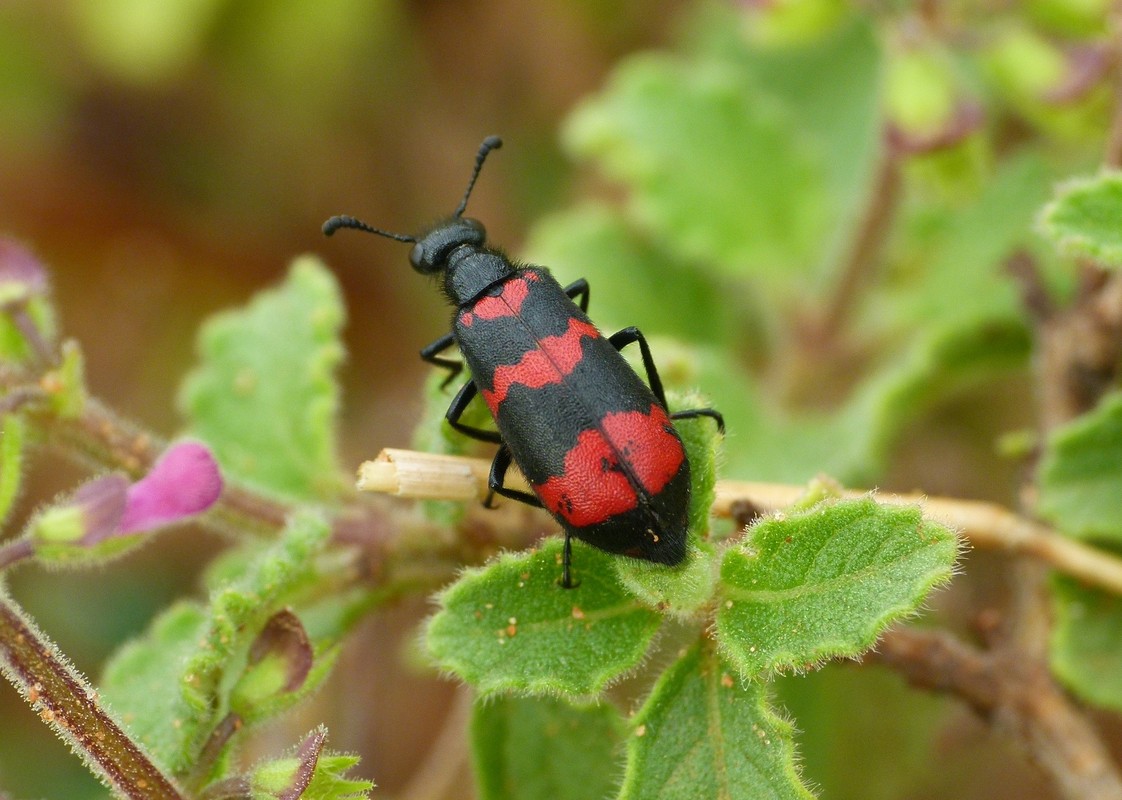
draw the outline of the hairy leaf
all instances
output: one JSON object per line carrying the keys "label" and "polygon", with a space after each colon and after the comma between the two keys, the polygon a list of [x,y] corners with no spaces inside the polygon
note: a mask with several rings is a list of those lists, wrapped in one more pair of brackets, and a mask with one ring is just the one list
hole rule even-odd
{"label": "hairy leaf", "polygon": [[618,780],[619,749],[623,736],[623,722],[617,710],[609,704],[577,706],[556,698],[497,697],[476,703],[471,724],[471,735],[478,793],[481,800],[502,800],[515,797],[521,800],[574,800],[609,797]]}
{"label": "hairy leaf", "polygon": [[205,440],[213,449],[226,474],[235,476],[265,491],[301,498],[325,497],[338,488],[335,431],[339,389],[332,373],[344,355],[338,337],[344,314],[337,285],[330,272],[314,259],[306,256],[294,263],[286,280],[280,287],[260,293],[246,308],[221,314],[208,321],[200,334],[201,365],[186,379],[180,401],[189,419],[191,433]]}
{"label": "hairy leaf", "polygon": [[583,156],[597,158],[606,174],[629,185],[633,212],[648,231],[657,232],[660,242],[685,257],[709,260],[737,275],[752,271],[775,274],[804,265],[824,230],[821,163],[783,107],[738,69],[720,62],[684,62],[664,56],[641,55],[624,62],[616,71],[607,89],[570,117],[566,138],[571,149]]}
{"label": "hairy leaf", "polygon": [[567,590],[560,587],[562,542],[557,538],[546,540],[536,552],[504,555],[487,567],[470,570],[439,596],[440,610],[427,625],[427,646],[439,665],[484,692],[511,691],[520,694],[547,694],[592,695],[640,663],[660,623],[660,615],[640,605],[618,582],[610,554],[573,542],[574,575],[580,586]]}
{"label": "hairy leaf", "polygon": [[1084,257],[1092,259],[1103,266],[1114,268],[1122,267],[1122,172],[1106,172],[1091,178],[1071,182],[1061,188],[1056,199],[1046,207],[1041,217],[1041,228],[1061,252],[1071,257]]}
{"label": "hairy leaf", "polygon": [[1060,576],[1053,582],[1056,622],[1051,644],[1051,664],[1053,670],[1069,689],[1090,703],[1117,711],[1122,711],[1122,598],[1095,588],[1084,586],[1072,579]]}
{"label": "hairy leaf", "polygon": [[932,587],[949,579],[957,552],[956,536],[944,527],[924,520],[919,508],[881,506],[869,499],[821,504],[807,511],[763,521],[752,528],[745,545],[727,551],[721,570],[721,600],[717,616],[717,638],[727,657],[749,676],[772,670],[808,668],[828,657],[854,656],[871,646],[879,632],[891,621],[916,610]]}
{"label": "hairy leaf", "polygon": [[632,722],[626,774],[620,800],[691,800],[702,797],[753,800],[765,798],[813,798],[799,778],[795,765],[792,726],[768,707],[766,683],[746,681],[735,667],[722,659],[704,642],[693,647],[665,672]]}
{"label": "hairy leaf", "polygon": [[[107,665],[102,687],[103,696],[160,763],[178,775],[190,768],[203,742],[228,709],[231,671],[243,667],[251,644],[268,620],[307,579],[313,566],[313,556],[322,546],[330,529],[320,515],[305,513],[293,518],[282,539],[267,549],[234,582],[213,591],[208,607],[187,600],[174,606],[157,619],[148,634],[122,648]],[[314,666],[308,682],[322,679],[322,673]]]}
{"label": "hairy leaf", "polygon": [[362,800],[369,797],[374,785],[371,781],[345,777],[347,773],[361,760],[355,755],[331,752],[324,749],[328,731],[321,726],[306,737],[293,755],[264,761],[255,768],[250,779],[254,799],[275,798],[279,800]]}
{"label": "hairy leaf", "polygon": [[1039,470],[1039,493],[1038,512],[1067,534],[1082,538],[1099,538],[1122,542],[1122,393],[1114,393],[1104,398],[1097,408],[1054,430],[1046,443]]}

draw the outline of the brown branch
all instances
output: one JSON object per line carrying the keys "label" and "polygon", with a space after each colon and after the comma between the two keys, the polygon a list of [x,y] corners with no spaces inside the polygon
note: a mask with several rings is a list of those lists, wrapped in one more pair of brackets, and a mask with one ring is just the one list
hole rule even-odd
{"label": "brown branch", "polygon": [[865,656],[862,661],[890,666],[917,687],[956,695],[1013,739],[1054,780],[1062,796],[1076,800],[1122,800],[1122,780],[1098,734],[1088,720],[1056,684],[1042,661],[1023,658],[1017,649],[1003,647],[988,653],[966,644],[945,632],[898,628],[883,635],[875,651]]}
{"label": "brown branch", "polygon": [[876,265],[878,255],[889,231],[899,203],[901,185],[900,166],[896,149],[886,144],[882,149],[874,182],[868,196],[868,204],[859,222],[859,226],[837,271],[839,276],[824,309],[812,325],[806,338],[809,343],[828,343],[834,341],[857,307],[857,298],[871,271]]}
{"label": "brown branch", "polygon": [[7,677],[52,729],[81,755],[94,772],[120,796],[140,800],[179,800],[183,797],[175,786],[101,706],[93,687],[64,660],[57,650],[29,621],[6,593],[0,591],[0,666]]}

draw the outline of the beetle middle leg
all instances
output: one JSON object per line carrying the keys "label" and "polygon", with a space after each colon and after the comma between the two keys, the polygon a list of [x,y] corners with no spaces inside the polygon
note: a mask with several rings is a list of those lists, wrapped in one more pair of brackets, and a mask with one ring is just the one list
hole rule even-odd
{"label": "beetle middle leg", "polygon": [[444,388],[457,377],[463,368],[463,362],[440,355],[444,351],[448,349],[455,344],[453,334],[449,332],[423,348],[420,352],[420,357],[424,361],[449,371],[440,388]]}
{"label": "beetle middle leg", "polygon": [[446,421],[456,430],[465,435],[478,440],[493,443],[502,443],[501,435],[496,431],[478,428],[464,424],[460,421],[466,409],[470,403],[478,394],[478,388],[474,382],[469,380],[462,386],[453,399],[445,415]]}

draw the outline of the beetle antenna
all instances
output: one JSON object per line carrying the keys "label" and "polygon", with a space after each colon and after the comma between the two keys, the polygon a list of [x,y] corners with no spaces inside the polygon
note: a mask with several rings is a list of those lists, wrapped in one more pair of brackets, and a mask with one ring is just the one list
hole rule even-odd
{"label": "beetle antenna", "polygon": [[486,158],[492,150],[498,149],[503,145],[500,137],[492,135],[485,138],[481,144],[476,157],[474,168],[463,197],[452,217],[459,218],[465,210],[471,193]]}
{"label": "beetle antenna", "polygon": [[325,236],[332,236],[338,229],[349,228],[360,230],[402,242],[414,243],[418,240],[413,236],[389,232],[376,228],[349,215],[338,215],[330,218],[323,224],[322,229]]}

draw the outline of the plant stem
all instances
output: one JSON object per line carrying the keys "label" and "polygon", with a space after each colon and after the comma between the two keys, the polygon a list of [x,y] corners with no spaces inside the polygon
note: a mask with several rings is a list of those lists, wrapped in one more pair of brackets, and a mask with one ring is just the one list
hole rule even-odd
{"label": "plant stem", "polygon": [[1044,662],[1025,658],[1016,648],[999,648],[988,652],[969,646],[945,632],[899,628],[888,631],[863,661],[888,665],[918,687],[955,694],[1019,743],[1034,761],[1054,780],[1062,796],[1074,800],[1121,800],[1122,780],[1095,728],[1054,682]]}
{"label": "plant stem", "polygon": [[[1019,515],[995,503],[928,496],[918,493],[903,494],[877,493],[874,499],[885,504],[921,506],[926,516],[959,531],[973,546],[1033,557],[1072,576],[1122,596],[1122,558],[1060,535],[1045,525]],[[413,498],[463,500],[485,495],[488,461],[386,448],[376,459],[359,467],[359,490]],[[724,518],[735,517],[740,506],[748,505],[756,515],[777,512],[797,502],[806,492],[805,486],[753,482],[719,481],[712,513]],[[507,487],[529,491],[524,479],[513,467],[507,475]],[[839,493],[847,499],[868,496],[868,491],[846,490]]]}
{"label": "plant stem", "polygon": [[28,539],[22,537],[3,543],[0,547],[0,573],[15,564],[28,558],[34,554],[34,549],[32,544]]}
{"label": "plant stem", "polygon": [[822,313],[811,331],[810,341],[827,344],[834,341],[858,306],[858,296],[876,262],[882,245],[891,227],[899,201],[901,185],[900,167],[897,153],[893,147],[883,144],[875,177],[859,227],[838,270],[839,277]]}
{"label": "plant stem", "polygon": [[0,590],[0,664],[4,673],[48,725],[81,756],[95,773],[121,797],[143,800],[182,800],[183,796],[174,785],[101,707],[94,688],[63,659],[57,650],[27,618],[7,594]]}

